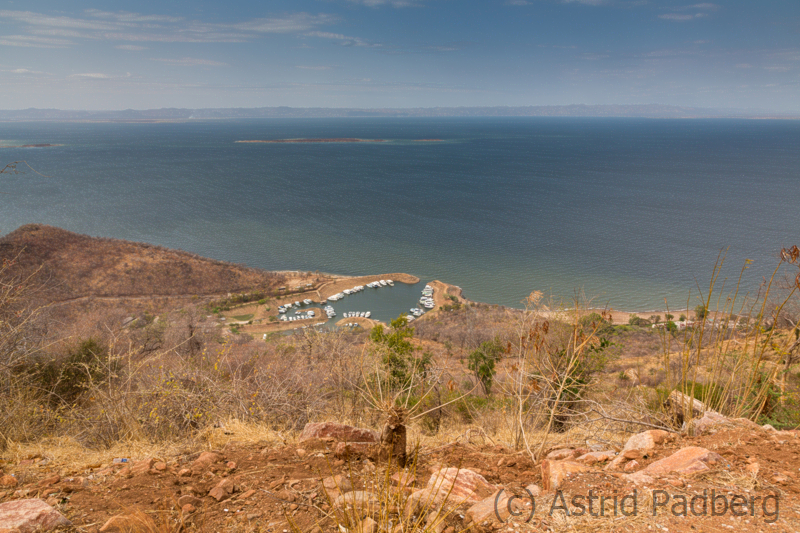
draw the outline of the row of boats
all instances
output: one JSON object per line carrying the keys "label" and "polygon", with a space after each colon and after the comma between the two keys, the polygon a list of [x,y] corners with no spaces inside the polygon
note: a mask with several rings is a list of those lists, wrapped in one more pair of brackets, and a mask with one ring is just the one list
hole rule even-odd
{"label": "row of boats", "polygon": [[283,314],[294,307],[299,308],[303,305],[310,305],[314,302],[310,299],[305,299],[301,302],[297,301],[293,303],[290,302],[278,307],[278,313]]}
{"label": "row of boats", "polygon": [[303,313],[297,311],[295,316],[288,316],[284,315],[280,316],[280,320],[285,322],[288,321],[294,321],[305,320],[315,318],[316,313],[312,310],[309,310]]}
{"label": "row of boats", "polygon": [[[427,309],[433,309],[435,305],[433,298],[433,293],[434,289],[430,285],[426,285],[422,292],[422,296],[420,299],[420,303]],[[410,309],[410,314],[406,316],[409,322],[420,316],[425,313],[426,310],[416,307]]]}
{"label": "row of boats", "polygon": [[[387,286],[394,286],[393,280],[380,280],[374,282],[368,283],[366,286],[362,285],[356,286],[350,289],[346,289],[341,292],[328,297],[327,301],[337,301],[344,298],[346,296],[357,293],[363,291],[366,287],[371,288],[379,288]],[[321,302],[325,304],[325,301]]]}
{"label": "row of boats", "polygon": [[342,317],[346,318],[357,317],[370,318],[371,314],[370,310],[365,312],[345,312]]}

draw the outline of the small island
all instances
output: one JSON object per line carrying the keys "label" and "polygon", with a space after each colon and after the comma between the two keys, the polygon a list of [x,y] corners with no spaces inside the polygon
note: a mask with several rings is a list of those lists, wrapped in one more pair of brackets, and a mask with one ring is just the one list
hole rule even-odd
{"label": "small island", "polygon": [[298,139],[287,139],[265,140],[246,140],[234,141],[237,143],[349,143],[372,142],[386,142],[382,139],[370,139],[348,138],[313,138],[309,139],[305,138],[300,138]]}
{"label": "small island", "polygon": [[58,144],[40,143],[42,144],[37,144],[15,145],[5,145],[7,146],[0,145],[0,148],[40,148],[51,147],[64,146],[59,144]]}

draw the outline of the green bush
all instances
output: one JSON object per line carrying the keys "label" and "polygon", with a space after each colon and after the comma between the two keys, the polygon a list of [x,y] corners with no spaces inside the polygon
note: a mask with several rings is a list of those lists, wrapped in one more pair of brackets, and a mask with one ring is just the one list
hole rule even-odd
{"label": "green bush", "polygon": [[48,393],[52,403],[70,405],[74,404],[79,401],[81,395],[94,384],[106,380],[115,370],[115,365],[111,363],[108,348],[94,338],[90,338],[69,350],[65,358],[58,360],[52,360],[43,365],[38,376],[43,389]]}
{"label": "green bush", "polygon": [[606,336],[613,333],[613,327],[612,323],[597,312],[593,312],[580,318],[579,323],[582,328],[586,331],[595,331],[596,336]]}
{"label": "green bush", "polygon": [[474,374],[477,380],[480,382],[485,394],[490,395],[495,371],[495,363],[500,360],[503,352],[503,348],[498,339],[496,338],[490,341],[483,342],[480,347],[470,354],[468,360],[468,367]]}

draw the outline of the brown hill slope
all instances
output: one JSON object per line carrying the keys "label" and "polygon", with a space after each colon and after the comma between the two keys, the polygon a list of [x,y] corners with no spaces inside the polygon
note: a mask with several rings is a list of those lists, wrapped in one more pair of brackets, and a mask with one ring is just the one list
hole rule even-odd
{"label": "brown hill slope", "polygon": [[194,254],[153,245],[114,239],[90,237],[47,225],[28,224],[0,238],[0,261],[15,260],[14,269],[20,274],[33,272],[41,267],[40,277],[48,284],[47,301],[61,301],[90,296],[145,296],[209,295],[257,290],[271,290],[283,283],[284,277],[279,274],[201,257]]}

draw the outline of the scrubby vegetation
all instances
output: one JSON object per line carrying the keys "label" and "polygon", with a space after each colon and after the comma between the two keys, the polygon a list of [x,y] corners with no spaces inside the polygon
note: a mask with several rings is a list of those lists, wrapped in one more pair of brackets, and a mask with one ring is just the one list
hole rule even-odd
{"label": "scrubby vegetation", "polygon": [[[798,293],[800,289],[800,249],[785,249],[774,275],[757,297],[721,292],[718,268],[691,321],[674,322],[675,311],[646,319],[636,316],[616,323],[610,311],[585,309],[580,301],[558,306],[533,292],[523,310],[451,299],[447,306],[409,324],[404,316],[369,330],[317,331],[313,329],[255,339],[221,323],[212,310],[251,301],[263,305],[282,277],[253,273],[264,285],[231,292],[214,271],[223,265],[208,264],[221,293],[178,302],[157,297],[116,300],[70,299],[74,296],[126,286],[124,281],[103,282],[98,275],[104,265],[82,273],[78,267],[59,276],[75,276],[67,288],[54,288],[50,255],[24,259],[27,247],[0,246],[0,361],[0,446],[7,450],[48,439],[66,439],[87,450],[109,450],[123,442],[199,445],[212,433],[230,427],[255,427],[281,436],[296,435],[308,422],[332,420],[381,429],[381,446],[395,463],[413,464],[416,444],[468,442],[478,434],[482,442],[509,448],[533,465],[560,442],[619,442],[620,436],[651,428],[675,430],[691,418],[668,403],[674,391],[696,398],[722,414],[785,428],[799,427],[800,341]],[[40,230],[30,227],[10,240],[21,243]],[[155,260],[144,276],[154,279],[162,264]],[[253,316],[242,310],[229,318],[245,322]],[[232,274],[236,280],[252,279],[248,270]],[[151,257],[147,247],[129,252]],[[57,251],[57,265],[66,252]]]}

